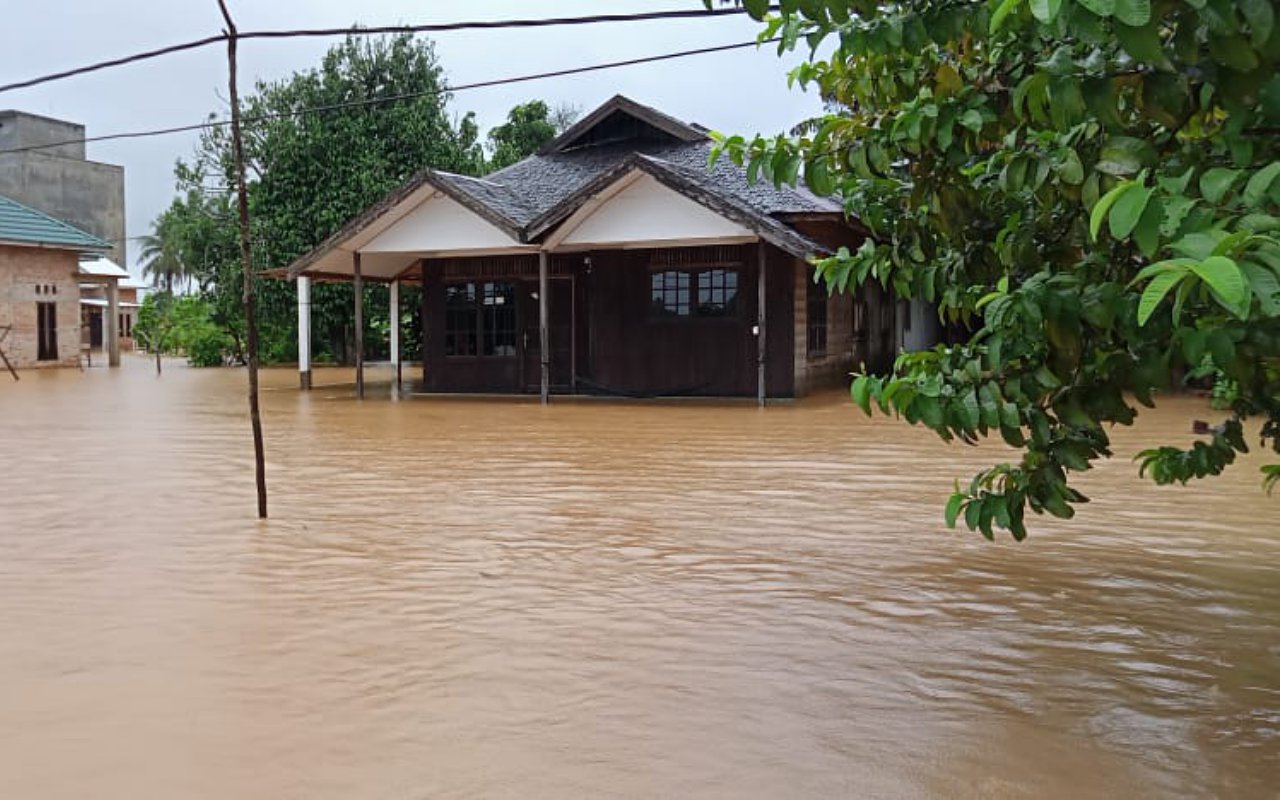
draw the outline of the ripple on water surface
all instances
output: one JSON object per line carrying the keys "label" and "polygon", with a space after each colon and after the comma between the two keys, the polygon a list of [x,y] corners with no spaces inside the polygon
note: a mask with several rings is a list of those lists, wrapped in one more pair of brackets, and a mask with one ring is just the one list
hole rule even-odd
{"label": "ripple on water surface", "polygon": [[1027,544],[992,544],[941,527],[939,511],[952,482],[1005,455],[997,445],[962,449],[888,420],[867,420],[837,394],[760,411],[746,405],[388,400],[384,392],[357,404],[335,371],[309,396],[292,390],[292,373],[267,371],[264,401],[273,519],[255,521],[242,373],[171,368],[157,380],[144,361],[126,360],[126,369],[33,374],[0,389],[6,469],[0,512],[0,797],[456,797],[673,796],[1062,797],[1275,796],[1280,748],[1280,523],[1258,487],[1254,456],[1214,482],[1166,491],[1138,481],[1127,456],[1152,441],[1187,441],[1188,419],[1213,413],[1196,400],[1174,398],[1115,436],[1118,457],[1081,481],[1094,500],[1071,525],[1038,522]]}

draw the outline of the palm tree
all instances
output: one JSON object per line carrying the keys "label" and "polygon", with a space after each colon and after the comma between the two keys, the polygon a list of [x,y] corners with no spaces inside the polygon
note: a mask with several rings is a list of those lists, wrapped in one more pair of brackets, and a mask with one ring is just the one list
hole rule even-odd
{"label": "palm tree", "polygon": [[140,238],[143,275],[150,277],[167,291],[172,294],[176,284],[186,284],[190,279],[190,273],[179,251],[180,245],[173,229],[173,217],[167,212],[160,215],[153,224],[153,233]]}

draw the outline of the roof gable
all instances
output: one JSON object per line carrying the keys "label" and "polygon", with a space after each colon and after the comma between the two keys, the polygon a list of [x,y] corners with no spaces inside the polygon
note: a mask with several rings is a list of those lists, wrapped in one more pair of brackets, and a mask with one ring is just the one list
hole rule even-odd
{"label": "roof gable", "polygon": [[538,152],[543,155],[565,152],[586,147],[606,145],[626,141],[675,144],[702,141],[708,138],[704,130],[677,120],[652,108],[642,105],[619,94],[576,123],[559,136],[542,147]]}
{"label": "roof gable", "polygon": [[28,246],[87,251],[102,251],[110,249],[110,244],[95,236],[4,196],[0,196],[0,241]]}

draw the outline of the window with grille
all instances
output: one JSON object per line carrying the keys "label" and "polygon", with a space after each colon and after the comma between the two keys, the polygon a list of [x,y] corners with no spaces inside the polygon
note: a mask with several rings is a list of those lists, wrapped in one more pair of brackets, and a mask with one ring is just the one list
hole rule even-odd
{"label": "window with grille", "polygon": [[828,345],[828,292],[825,282],[809,280],[807,292],[807,353],[809,357],[820,357],[826,354]]}
{"label": "window with grille", "polygon": [[517,355],[517,326],[515,302],[516,298],[515,286],[511,283],[485,282],[483,286],[482,296],[483,312],[483,355],[513,357]]}
{"label": "window with grille", "polygon": [[698,292],[697,315],[704,317],[727,317],[736,315],[739,277],[739,271],[731,269],[710,269],[697,273]]}
{"label": "window with grille", "polygon": [[476,305],[476,285],[471,282],[445,285],[445,325],[444,340],[446,356],[476,356],[479,334],[478,316]]}
{"label": "window with grille", "polygon": [[516,285],[510,282],[462,282],[445,285],[445,355],[455,357],[489,356],[494,357],[514,357],[518,355],[517,332]]}
{"label": "window with grille", "polygon": [[669,270],[651,274],[651,315],[657,317],[688,317],[691,313],[691,276],[689,272]]}

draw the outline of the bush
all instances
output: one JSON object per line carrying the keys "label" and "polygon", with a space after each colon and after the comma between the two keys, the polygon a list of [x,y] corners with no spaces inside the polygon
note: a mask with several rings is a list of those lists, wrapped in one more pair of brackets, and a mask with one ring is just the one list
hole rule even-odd
{"label": "bush", "polygon": [[190,365],[196,367],[214,367],[223,366],[226,362],[226,354],[230,346],[229,337],[219,328],[212,324],[204,324],[193,330],[187,331],[184,336],[184,347]]}

